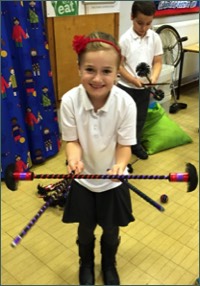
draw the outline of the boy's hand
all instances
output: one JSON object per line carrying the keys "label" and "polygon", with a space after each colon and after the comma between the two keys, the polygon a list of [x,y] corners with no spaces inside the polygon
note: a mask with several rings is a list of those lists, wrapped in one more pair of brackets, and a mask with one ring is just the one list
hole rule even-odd
{"label": "boy's hand", "polygon": [[156,79],[152,77],[149,79],[151,80],[151,84],[156,84],[157,83],[157,79]]}
{"label": "boy's hand", "polygon": [[139,88],[144,87],[145,83],[138,78],[134,78],[134,80],[133,84],[137,87]]}

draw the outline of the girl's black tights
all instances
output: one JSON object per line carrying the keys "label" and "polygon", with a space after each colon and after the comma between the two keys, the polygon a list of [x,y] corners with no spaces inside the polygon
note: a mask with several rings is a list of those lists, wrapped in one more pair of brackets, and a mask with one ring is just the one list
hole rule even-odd
{"label": "girl's black tights", "polygon": [[[96,225],[94,225],[90,227],[84,225],[80,223],[78,227],[78,239],[80,243],[86,245],[91,243],[94,239],[94,231],[96,227]],[[119,231],[119,227],[117,226],[115,227],[102,227],[103,232],[102,235],[102,240],[108,244],[112,245],[116,245],[118,243]]]}

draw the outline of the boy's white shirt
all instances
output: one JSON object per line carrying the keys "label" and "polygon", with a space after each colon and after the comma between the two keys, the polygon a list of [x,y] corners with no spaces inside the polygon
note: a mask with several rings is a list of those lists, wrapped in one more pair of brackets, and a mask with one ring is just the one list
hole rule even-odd
{"label": "boy's white shirt", "polygon": [[[132,26],[120,37],[119,43],[121,48],[122,54],[125,58],[124,64],[124,68],[131,74],[135,77],[139,78],[136,72],[136,66],[142,62],[147,63],[150,67],[151,70],[154,57],[163,54],[162,42],[159,35],[154,31],[150,29],[148,30],[146,35],[142,38],[135,33]],[[132,88],[138,88],[132,84],[128,82],[122,77],[117,82],[123,85]],[[148,82],[144,76],[141,81]]]}

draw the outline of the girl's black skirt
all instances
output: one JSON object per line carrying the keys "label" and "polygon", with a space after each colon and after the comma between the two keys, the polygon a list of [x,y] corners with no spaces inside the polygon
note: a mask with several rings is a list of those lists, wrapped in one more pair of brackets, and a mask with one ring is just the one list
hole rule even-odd
{"label": "girl's black skirt", "polygon": [[110,190],[105,191],[100,193],[93,192],[89,190],[75,181],[72,181],[71,188],[69,194],[67,197],[63,217],[63,223],[70,223],[77,222],[88,226],[92,226],[97,224],[103,227],[127,226],[130,222],[136,220],[132,214],[132,209],[129,188],[123,183],[119,186]]}

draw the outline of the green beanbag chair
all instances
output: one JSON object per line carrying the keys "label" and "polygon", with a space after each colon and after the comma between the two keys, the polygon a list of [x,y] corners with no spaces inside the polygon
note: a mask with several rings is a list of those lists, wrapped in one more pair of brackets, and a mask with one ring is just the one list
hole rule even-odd
{"label": "green beanbag chair", "polygon": [[148,110],[146,121],[143,130],[142,135],[141,142],[144,147],[149,155],[157,153],[161,151],[179,146],[193,142],[191,138],[185,131],[184,132],[178,124],[171,119],[165,111],[160,104],[156,103],[153,108]]}

